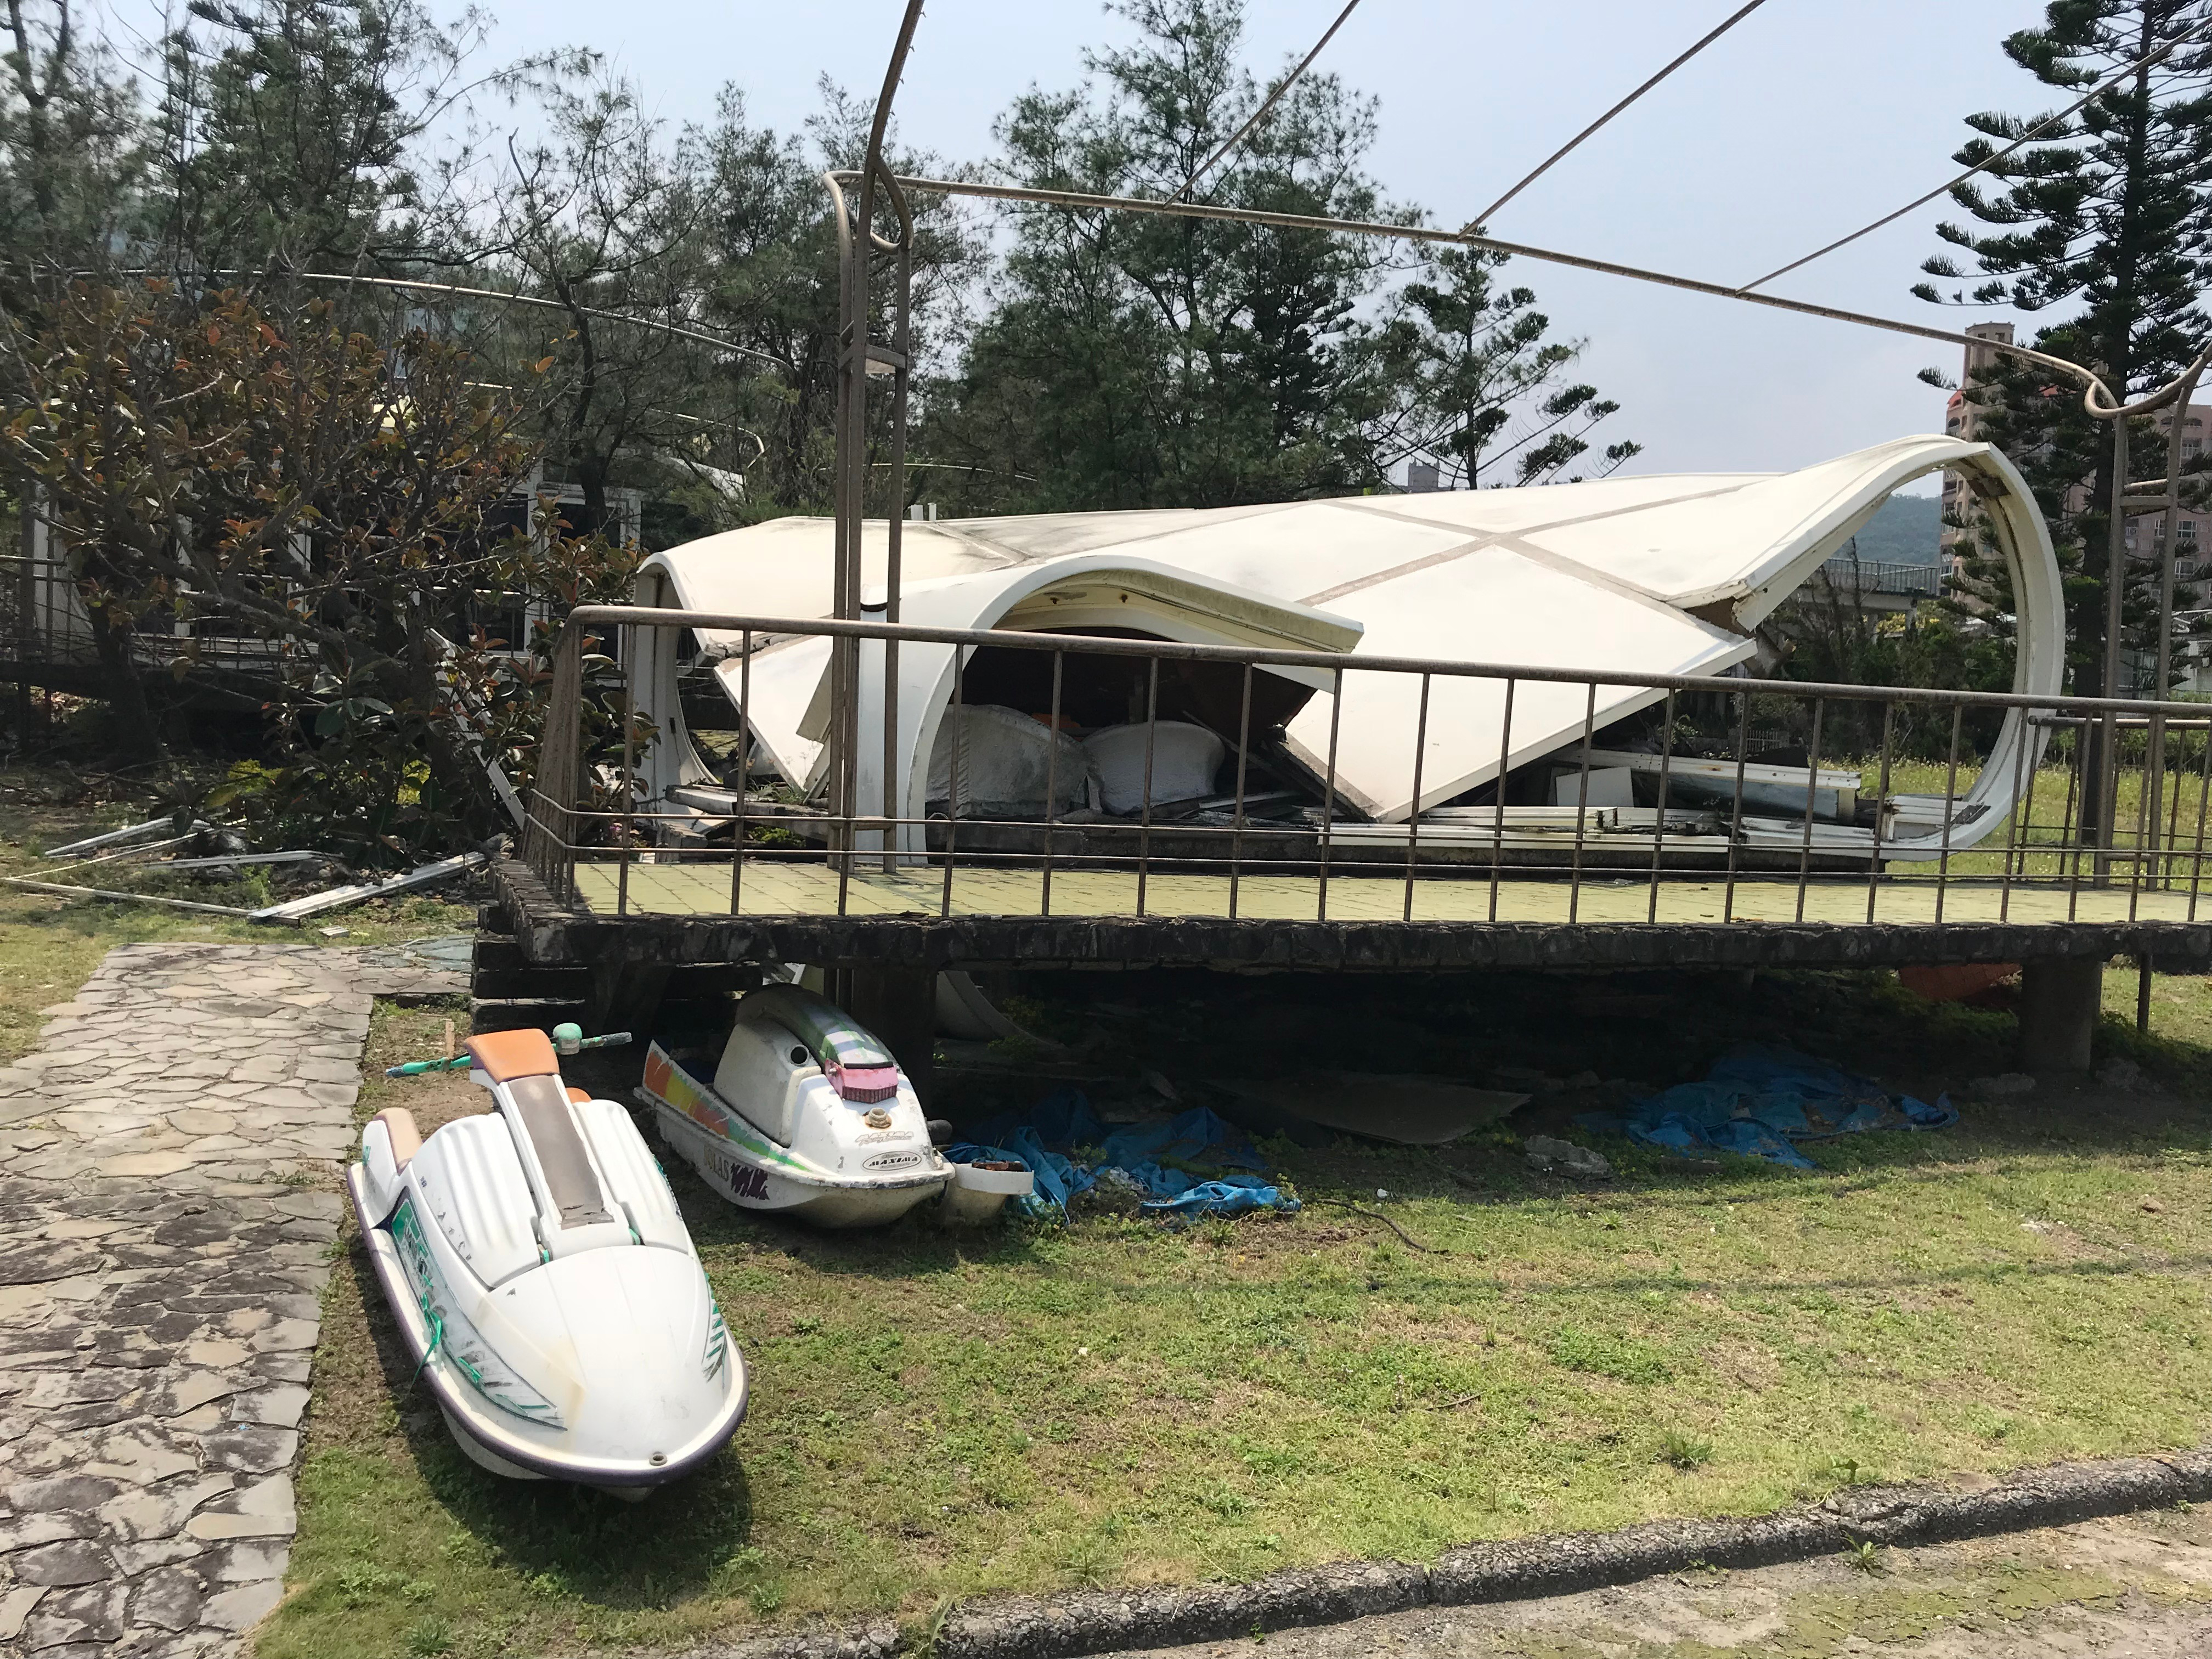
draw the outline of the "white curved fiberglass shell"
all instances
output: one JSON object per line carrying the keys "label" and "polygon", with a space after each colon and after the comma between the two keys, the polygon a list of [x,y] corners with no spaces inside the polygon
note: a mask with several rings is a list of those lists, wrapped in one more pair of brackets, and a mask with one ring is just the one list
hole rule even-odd
{"label": "white curved fiberglass shell", "polygon": [[[2011,574],[2020,622],[2014,690],[2053,696],[2061,685],[2064,634],[2058,572],[2043,520],[2017,471],[1991,447],[1933,435],[1901,438],[1790,473],[1644,476],[1525,489],[1361,496],[1233,508],[1060,514],[902,524],[902,620],[950,627],[1081,628],[1110,620],[1170,638],[1513,665],[1699,676],[1723,673],[1754,654],[1750,632],[1902,486],[1942,469],[1960,474],[1981,501]],[[1419,678],[1351,672],[1336,712],[1322,676],[1292,675],[1322,689],[1290,722],[1288,738],[1319,769],[1336,718],[1340,787],[1376,818],[1398,822],[1575,739],[1589,708],[1584,686],[1520,682],[1506,738],[1503,680],[1440,677],[1431,682],[1425,750],[1416,766]],[[640,574],[638,602],[733,614],[813,618],[830,612],[834,528],[828,520],[787,519],[721,534],[652,556]],[[789,778],[811,775],[825,726],[826,641],[755,639],[747,723]],[[951,691],[951,647],[907,645],[899,651],[897,732],[902,816],[919,817],[930,745]],[[675,718],[673,639],[642,646],[638,684],[665,738],[648,761],[653,788],[708,778]],[[1948,848],[1959,851],[2001,823],[2021,744],[2041,740],[2015,712],[1954,821]],[[882,800],[882,648],[870,644],[862,663],[860,811],[875,812]],[[881,606],[887,526],[868,525],[862,555],[865,601]],[[1664,693],[1600,685],[1595,714],[1599,726],[1658,700]],[[698,641],[737,701],[738,638],[703,632]],[[1891,841],[1886,856],[1912,856],[1911,842]]]}

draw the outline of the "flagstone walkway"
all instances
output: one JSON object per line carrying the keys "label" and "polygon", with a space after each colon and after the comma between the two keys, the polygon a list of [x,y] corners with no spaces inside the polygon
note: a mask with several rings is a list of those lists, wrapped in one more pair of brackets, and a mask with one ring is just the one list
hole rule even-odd
{"label": "flagstone walkway", "polygon": [[56,1659],[228,1655],[279,1598],[295,1514],[291,1473],[343,1200],[335,1174],[348,1149],[371,1004],[349,953],[303,946],[161,944],[117,948],[71,1001],[50,1010],[42,1049],[0,1071],[0,1650]]}

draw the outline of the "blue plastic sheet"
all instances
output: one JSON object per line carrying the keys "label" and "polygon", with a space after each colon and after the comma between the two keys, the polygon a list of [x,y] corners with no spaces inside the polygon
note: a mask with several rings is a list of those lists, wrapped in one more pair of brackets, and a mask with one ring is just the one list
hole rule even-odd
{"label": "blue plastic sheet", "polygon": [[1816,1167],[1796,1144],[1877,1129],[1939,1129],[1957,1122],[1960,1115],[1943,1095],[1932,1105],[1906,1095],[1893,1099],[1879,1085],[1823,1061],[1783,1048],[1748,1045],[1733,1051],[1712,1066],[1705,1080],[1675,1086],[1634,1103],[1626,1115],[1597,1113],[1581,1115],[1576,1123],[1594,1132],[1621,1133],[1638,1143],[1682,1151],[1707,1147],[1803,1169]]}
{"label": "blue plastic sheet", "polygon": [[[1079,1090],[1060,1089],[1024,1116],[1007,1115],[980,1127],[975,1139],[946,1147],[945,1155],[957,1162],[1011,1161],[1026,1165],[1036,1176],[1036,1192],[1023,1203],[1031,1213],[1064,1215],[1070,1200],[1097,1185],[1101,1170],[1115,1170],[1149,1196],[1140,1201],[1148,1212],[1183,1216],[1239,1213],[1255,1209],[1296,1210],[1299,1201],[1266,1179],[1267,1165],[1245,1134],[1205,1107],[1193,1108],[1167,1122],[1128,1127],[1109,1133]],[[1196,1164],[1206,1173],[1194,1174],[1177,1164]]]}

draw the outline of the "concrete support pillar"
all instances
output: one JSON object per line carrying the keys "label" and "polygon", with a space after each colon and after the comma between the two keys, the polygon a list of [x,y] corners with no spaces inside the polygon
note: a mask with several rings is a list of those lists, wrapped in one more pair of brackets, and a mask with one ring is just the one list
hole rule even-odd
{"label": "concrete support pillar", "polygon": [[2019,1013],[2020,1024],[2019,1065],[2027,1073],[2085,1073],[2091,1068],[2093,1036],[2100,1013],[2103,960],[2094,957],[2045,957],[2025,962]]}
{"label": "concrete support pillar", "polygon": [[913,1084],[918,1096],[927,1105],[933,1097],[936,972],[924,969],[855,967],[848,970],[845,1011],[885,1044]]}

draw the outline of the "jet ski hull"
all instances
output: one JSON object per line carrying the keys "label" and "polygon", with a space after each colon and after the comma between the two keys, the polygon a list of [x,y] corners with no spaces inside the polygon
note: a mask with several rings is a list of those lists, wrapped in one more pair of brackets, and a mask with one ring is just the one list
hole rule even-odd
{"label": "jet ski hull", "polygon": [[786,1215],[819,1227],[839,1230],[888,1224],[944,1191],[955,1172],[921,1138],[919,1146],[906,1138],[877,1149],[856,1147],[852,1171],[829,1170],[763,1133],[708,1085],[656,1045],[650,1051],[639,1099],[652,1107],[663,1139],[715,1193],[743,1209]]}
{"label": "jet ski hull", "polygon": [[366,1249],[420,1382],[431,1391],[460,1449],[478,1465],[510,1478],[565,1480],[633,1498],[691,1473],[721,1449],[744,1419],[749,1399],[749,1377],[734,1340],[726,1342],[726,1386],[722,1400],[703,1425],[666,1449],[645,1456],[608,1455],[583,1443],[581,1437],[550,1432],[546,1425],[525,1423],[488,1401],[442,1340],[443,1333],[408,1273],[392,1224],[407,1205],[390,1215],[378,1217],[366,1166],[356,1163],[347,1171],[347,1183]]}

